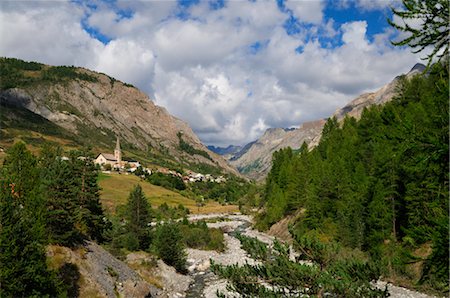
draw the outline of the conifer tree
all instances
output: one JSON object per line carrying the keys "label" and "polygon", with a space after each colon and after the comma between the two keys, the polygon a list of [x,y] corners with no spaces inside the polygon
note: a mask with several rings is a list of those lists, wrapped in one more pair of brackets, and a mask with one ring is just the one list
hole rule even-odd
{"label": "conifer tree", "polygon": [[54,273],[47,268],[45,250],[46,241],[45,230],[45,224],[46,212],[42,197],[39,191],[39,182],[36,165],[36,159],[25,147],[24,143],[18,143],[9,150],[4,166],[1,170],[0,187],[0,297],[57,297],[59,286]]}
{"label": "conifer tree", "polygon": [[174,267],[178,271],[182,273],[186,273],[186,254],[184,250],[183,236],[177,223],[165,223],[164,225],[158,226],[155,233],[154,246],[156,251],[158,255],[165,263]]}
{"label": "conifer tree", "polygon": [[[434,47],[433,51],[425,58],[428,60],[428,66],[430,66],[434,57],[437,56],[439,60],[443,58],[447,59],[448,55],[450,39],[449,10],[449,0],[402,0],[404,8],[403,10],[392,9],[393,14],[399,17],[403,20],[404,24],[398,24],[392,20],[388,20],[389,24],[398,30],[407,33],[409,37],[397,42],[392,42],[393,45],[402,46],[407,45],[412,48],[414,53],[420,52],[429,46]],[[420,26],[417,28],[407,22],[420,22]]]}
{"label": "conifer tree", "polygon": [[71,246],[81,243],[83,239],[82,231],[77,228],[77,223],[81,216],[81,210],[78,203],[79,185],[77,178],[74,174],[69,162],[61,158],[61,151],[47,148],[47,150],[43,150],[43,155],[41,159],[42,167],[41,176],[42,182],[41,189],[46,198],[46,204],[48,211],[47,228],[51,242]]}
{"label": "conifer tree", "polygon": [[84,234],[90,238],[100,242],[104,240],[104,232],[111,227],[104,214],[100,201],[100,188],[97,181],[98,173],[92,158],[88,150],[70,152],[70,164],[73,174],[76,178],[79,185],[78,194],[78,203],[80,208],[81,216],[80,220],[84,230]]}
{"label": "conifer tree", "polygon": [[138,240],[138,246],[140,249],[144,249],[148,248],[150,239],[149,236],[149,223],[151,222],[150,205],[144,194],[140,185],[136,185],[130,194],[128,199],[127,206],[127,218],[128,222],[127,226],[129,231],[134,238]]}

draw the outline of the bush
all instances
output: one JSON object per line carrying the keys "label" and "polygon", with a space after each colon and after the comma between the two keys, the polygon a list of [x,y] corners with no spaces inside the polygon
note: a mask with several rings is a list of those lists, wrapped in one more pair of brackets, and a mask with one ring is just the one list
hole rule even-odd
{"label": "bush", "polygon": [[183,181],[180,177],[171,175],[166,175],[162,173],[154,173],[147,178],[148,181],[153,184],[159,186],[172,190],[176,189],[177,190],[184,190],[186,187]]}
{"label": "bush", "polygon": [[167,264],[174,267],[178,272],[183,273],[187,273],[186,264],[186,254],[184,250],[183,236],[181,233],[180,227],[175,223],[170,222],[157,227],[155,232],[153,246],[154,244],[154,249],[158,256]]}
{"label": "bush", "polygon": [[189,223],[187,220],[182,222],[180,228],[182,232],[184,242],[187,247],[204,250],[225,251],[225,246],[223,233],[220,229],[212,228],[208,228],[205,221],[201,221],[194,223]]}

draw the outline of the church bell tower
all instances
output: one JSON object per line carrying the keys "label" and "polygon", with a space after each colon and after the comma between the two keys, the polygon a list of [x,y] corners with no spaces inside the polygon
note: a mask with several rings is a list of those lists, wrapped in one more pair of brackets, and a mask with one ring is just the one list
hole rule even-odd
{"label": "church bell tower", "polygon": [[119,137],[117,137],[115,150],[114,151],[114,155],[116,160],[120,167],[122,160],[122,155],[120,146]]}

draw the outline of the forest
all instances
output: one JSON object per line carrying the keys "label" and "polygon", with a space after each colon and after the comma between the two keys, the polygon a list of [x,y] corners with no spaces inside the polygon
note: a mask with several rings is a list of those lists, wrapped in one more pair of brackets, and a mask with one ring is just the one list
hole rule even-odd
{"label": "forest", "polygon": [[448,219],[449,201],[449,148],[448,99],[449,89],[448,62],[435,64],[425,73],[409,79],[402,78],[398,95],[393,101],[383,106],[374,106],[364,111],[359,121],[348,117],[341,124],[334,118],[329,118],[324,128],[320,144],[310,151],[305,143],[297,153],[289,148],[274,153],[272,169],[266,180],[265,193],[265,212],[259,216],[257,225],[261,229],[266,229],[287,215],[295,216],[295,223],[289,228],[294,237],[312,237],[324,243],[334,243],[366,253],[378,266],[382,275],[388,279],[405,282],[417,287],[430,288],[441,294],[448,291],[449,255]]}
{"label": "forest", "polygon": [[[225,249],[223,232],[218,229],[209,229],[204,221],[191,223],[185,218],[190,211],[182,205],[171,207],[165,204],[153,209],[138,183],[129,194],[127,203],[119,207],[117,214],[105,214],[100,201],[100,188],[98,184],[98,168],[94,165],[92,152],[88,150],[74,150],[67,153],[46,143],[37,156],[30,152],[21,141],[9,149],[0,172],[0,297],[74,297],[73,293],[78,293],[80,273],[77,264],[62,262],[61,266],[53,268],[51,258],[45,255],[49,245],[64,246],[74,250],[85,246],[87,241],[94,241],[100,244],[117,258],[121,259],[129,253],[140,250],[148,252],[154,259],[159,258],[180,272],[186,273],[186,247],[220,251]],[[175,221],[184,218],[181,222]]]}

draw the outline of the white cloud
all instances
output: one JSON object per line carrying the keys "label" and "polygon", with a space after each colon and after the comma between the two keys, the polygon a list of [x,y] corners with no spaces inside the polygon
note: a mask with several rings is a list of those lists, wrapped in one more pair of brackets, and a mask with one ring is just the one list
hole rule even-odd
{"label": "white cloud", "polygon": [[370,49],[366,36],[367,22],[365,21],[355,21],[357,22],[346,23],[341,26],[343,33],[342,40],[346,45],[350,45],[362,51]]}
{"label": "white cloud", "polygon": [[285,3],[286,8],[292,10],[294,15],[298,18],[300,22],[307,23],[320,24],[323,19],[323,15],[324,1],[320,0],[305,0],[301,1],[297,0],[286,0]]}
{"label": "white cloud", "polygon": [[[335,109],[344,105],[360,93],[377,89],[402,72],[408,71],[418,59],[407,49],[391,47],[388,40],[395,33],[390,28],[370,39],[367,35],[367,20],[354,20],[341,25],[324,15],[324,1],[287,1],[286,6],[291,12],[280,12],[275,1],[227,1],[222,9],[211,11],[205,0],[183,12],[191,17],[183,19],[175,17],[180,10],[175,1],[119,1],[114,4],[97,3],[97,9],[69,2],[16,2],[2,3],[0,14],[0,55],[39,61],[51,64],[75,64],[100,71],[137,86],[150,95],[155,102],[189,123],[205,143],[218,145],[243,144],[259,137],[267,127],[286,127],[297,126],[303,122],[329,116]],[[284,25],[291,13],[308,25],[295,35],[287,35]],[[88,26],[113,39],[105,45],[89,35],[81,26],[82,19]],[[337,46],[323,46],[322,37],[340,39]],[[124,16],[122,11],[133,11]]]}
{"label": "white cloud", "polygon": [[366,10],[370,11],[377,10],[383,10],[388,9],[391,7],[399,7],[401,3],[401,0],[357,0],[355,4],[356,4],[356,7]]}
{"label": "white cloud", "polygon": [[153,80],[154,68],[154,55],[152,51],[137,43],[137,41],[131,40],[120,39],[109,42],[99,53],[97,63],[93,68],[125,82],[131,82],[148,91],[151,90],[151,81]]}
{"label": "white cloud", "polygon": [[63,2],[52,2],[52,6],[47,2],[42,3],[24,2],[19,1],[15,2],[16,6],[11,3],[2,3],[2,9],[0,13],[0,34],[2,41],[0,44],[0,52],[2,56],[18,57],[30,60],[35,60],[51,64],[66,64],[89,65],[90,56],[96,56],[96,54],[103,46],[100,42],[91,38],[82,28],[80,24],[80,20],[83,14],[82,9]]}

